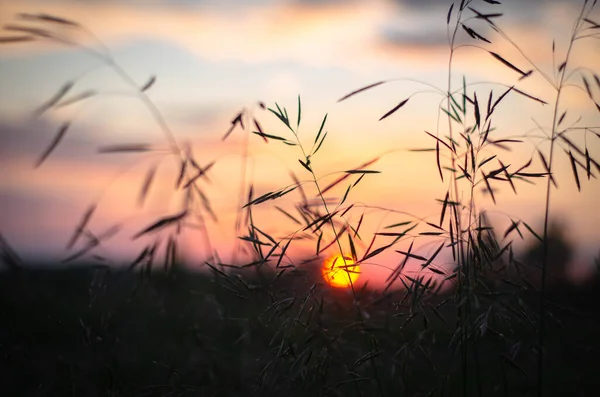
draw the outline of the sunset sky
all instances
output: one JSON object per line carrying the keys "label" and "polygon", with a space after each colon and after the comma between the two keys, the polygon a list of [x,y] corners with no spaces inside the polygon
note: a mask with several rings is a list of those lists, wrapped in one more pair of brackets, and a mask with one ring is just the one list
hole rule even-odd
{"label": "sunset sky", "polygon": [[[320,152],[313,159],[313,168],[325,185],[340,175],[333,172],[351,169],[380,155],[382,159],[369,167],[383,173],[366,176],[352,192],[347,202],[389,208],[436,220],[448,185],[439,178],[434,154],[408,152],[412,148],[433,147],[435,143],[424,131],[445,135],[448,121],[438,113],[442,97],[420,81],[446,90],[449,52],[446,18],[450,0],[376,0],[364,1],[320,0],[38,1],[8,1],[0,3],[1,38],[18,35],[10,26],[42,26],[20,18],[19,13],[44,13],[76,21],[94,35],[59,26],[60,33],[92,49],[108,48],[119,66],[141,86],[153,75],[157,80],[147,93],[165,119],[180,145],[189,143],[202,165],[215,161],[206,190],[220,221],[209,225],[211,239],[223,260],[230,260],[235,240],[233,229],[239,187],[244,136],[238,127],[226,142],[221,141],[235,115],[243,108],[252,109],[266,133],[294,138],[274,116],[256,106],[259,100],[273,108],[275,101],[286,108],[295,122],[298,94],[303,101],[300,140],[310,147],[326,113],[328,136]],[[42,40],[0,45],[0,232],[23,258],[63,258],[69,255],[65,247],[82,214],[93,201],[99,203],[89,226],[98,233],[121,221],[127,227],[109,241],[101,254],[130,261],[145,241],[131,241],[131,236],[156,218],[177,213],[181,200],[172,190],[179,166],[172,156],[97,153],[100,146],[141,142],[167,148],[168,142],[144,105],[116,73],[82,48]],[[539,74],[519,83],[519,75],[479,48],[468,46],[458,49],[453,66],[453,89],[458,89],[464,77],[483,103],[492,87],[496,99],[506,88],[489,82],[513,85],[551,103],[545,107],[518,95],[509,95],[494,115],[496,140],[534,133],[537,125],[550,128],[555,92]],[[479,12],[504,12],[498,24],[545,73],[552,76],[566,51],[572,24],[580,9],[579,0],[505,0],[500,7],[476,1],[472,4]],[[572,244],[578,249],[572,265],[574,278],[587,274],[600,250],[599,179],[588,180],[580,169],[581,192],[577,192],[568,157],[559,151],[555,176],[560,188],[552,193],[552,214],[564,221]],[[304,181],[311,177],[298,162],[298,149],[252,135],[249,142],[250,166],[248,170],[257,195],[291,184],[290,169]],[[511,219],[521,219],[541,231],[545,183],[541,178],[535,186],[519,183],[515,196],[508,185],[498,184],[497,206],[484,194],[477,195],[480,209],[487,209],[490,221],[504,231]],[[479,46],[502,55],[526,71],[532,68],[520,53],[480,20],[468,25],[493,42],[474,41],[461,29],[457,42]],[[255,220],[267,233],[281,237],[293,232],[295,226],[272,205],[291,209],[300,196],[294,192],[289,198],[257,207]],[[600,125],[600,115],[583,90],[573,87],[564,91],[562,106],[568,106],[565,124]],[[69,96],[92,90],[106,94],[36,116],[33,112],[69,81],[76,82]],[[410,218],[371,209],[362,230],[364,244],[356,247],[363,252],[375,231]],[[517,168],[534,155],[536,145],[546,153],[550,144],[527,138],[511,152],[497,150],[504,163]],[[361,280],[381,281],[402,258],[392,251],[378,258],[373,266],[363,265]],[[600,65],[600,40],[579,41],[572,53],[573,65]],[[38,169],[33,166],[49,144],[62,122],[74,120],[61,143]],[[136,203],[147,170],[161,159],[155,182],[142,209]],[[197,231],[184,234],[186,256],[199,261],[205,253]],[[600,138],[582,133],[572,139],[600,159]],[[383,85],[339,103],[338,99],[356,89],[379,80],[409,78]],[[379,117],[416,91],[404,108],[380,122]],[[421,240],[417,252],[424,256],[435,250],[437,241]],[[326,196],[340,199],[348,185],[341,185]],[[536,155],[531,171],[544,171]],[[347,216],[355,225],[363,209]],[[596,102],[600,102],[600,87],[593,87]],[[552,55],[553,38],[556,46],[556,60]],[[600,20],[598,8],[591,19]],[[307,192],[316,193],[307,182]]]}

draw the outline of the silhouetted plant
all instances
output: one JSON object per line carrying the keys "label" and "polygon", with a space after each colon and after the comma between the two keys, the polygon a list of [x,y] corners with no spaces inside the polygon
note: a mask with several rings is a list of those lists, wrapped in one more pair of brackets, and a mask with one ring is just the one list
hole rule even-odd
{"label": "silhouetted plant", "polygon": [[[244,134],[239,202],[235,230],[239,238],[231,264],[220,258],[211,245],[208,219],[217,219],[202,185],[217,159],[202,164],[188,146],[180,144],[147,94],[157,79],[153,76],[140,86],[117,64],[106,47],[93,48],[72,39],[71,30],[94,36],[78,23],[45,14],[23,14],[5,29],[19,34],[1,39],[1,43],[50,40],[78,46],[101,61],[132,88],[132,93],[146,106],[165,135],[166,145],[139,143],[101,147],[101,153],[131,152],[159,156],[175,156],[181,167],[173,189],[184,200],[180,211],[152,220],[132,238],[153,237],[128,268],[141,270],[140,275],[150,275],[160,253],[166,269],[180,275],[179,233],[191,226],[203,231],[206,261],[217,287],[248,303],[239,341],[253,333],[260,342],[252,369],[250,390],[257,395],[282,395],[297,387],[301,394],[416,394],[509,395],[508,382],[531,385],[536,367],[538,395],[545,391],[544,365],[547,275],[569,259],[571,251],[559,231],[549,225],[551,187],[557,183],[553,170],[559,148],[568,155],[577,189],[581,189],[580,171],[590,180],[600,168],[587,146],[580,147],[570,135],[579,134],[600,136],[595,127],[577,119],[571,126],[565,125],[573,112],[560,104],[564,88],[574,85],[600,110],[589,80],[600,83],[597,72],[571,65],[570,52],[576,41],[599,37],[599,24],[588,18],[597,1],[584,0],[563,58],[552,44],[552,55],[561,62],[549,73],[536,65],[500,26],[501,12],[480,12],[476,7],[500,4],[494,0],[455,0],[446,14],[450,49],[447,86],[442,89],[413,79],[384,80],[350,92],[338,101],[353,100],[359,94],[396,81],[413,81],[439,96],[438,109],[438,130],[425,132],[432,145],[412,151],[429,153],[446,188],[436,199],[442,209],[433,219],[402,213],[407,219],[388,225],[367,237],[361,228],[369,206],[352,203],[352,192],[365,177],[384,171],[371,168],[381,157],[357,161],[362,164],[336,174],[337,178],[326,185],[322,171],[315,169],[312,161],[327,140],[327,114],[310,139],[310,149],[299,133],[304,109],[300,97],[291,116],[286,106],[268,107],[261,102],[236,114],[223,141],[239,126]],[[516,195],[519,184],[547,179],[543,232],[536,232],[529,224],[508,215],[509,227],[498,231],[489,221],[481,203],[496,204],[498,186],[510,187]],[[332,290],[313,274],[314,265],[328,249],[339,253],[348,271],[372,264],[384,251],[395,250],[400,262],[390,273],[383,290],[355,286],[350,278],[350,291]],[[256,186],[247,176],[248,140],[259,139],[293,148],[298,168],[290,172],[291,184],[256,196]],[[535,104],[553,106],[551,129],[508,138],[500,134],[492,121],[496,111],[510,98],[515,96]],[[494,83],[501,93],[481,92],[481,83],[464,76],[457,88],[453,60],[464,46],[479,49],[516,74],[516,81]],[[67,247],[81,247],[64,261],[89,257],[97,247],[120,231],[119,225],[97,234],[88,225],[95,214],[96,202],[84,214]],[[101,90],[74,93],[77,81],[68,82],[36,111],[38,115],[101,95]],[[289,231],[282,236],[269,235],[252,212],[257,205],[268,205],[291,222]],[[517,165],[507,163],[502,152],[527,141],[534,143],[534,155]],[[554,100],[546,100],[520,88],[523,80],[537,78],[556,89]],[[512,237],[526,235],[539,241],[521,263],[513,253]],[[37,166],[47,162],[76,120],[68,120],[60,127],[53,141],[40,157]],[[300,240],[314,240],[314,251],[302,259],[288,255],[290,246]],[[494,40],[502,40],[517,49],[523,59],[509,60],[491,47]],[[420,91],[404,97],[378,120],[400,116]],[[538,284],[528,279],[534,265],[539,265],[539,310],[531,310],[531,296],[520,293],[536,291]],[[282,131],[264,131],[255,110],[280,121]],[[158,167],[151,166],[144,179],[138,200],[142,206]],[[302,199],[290,208],[278,205],[277,200],[296,191]],[[451,253],[455,265],[449,270],[440,259],[442,251]],[[420,270],[415,276],[404,271],[408,261],[420,263]],[[451,282],[454,296],[443,297],[439,289]],[[5,243],[1,240],[5,258],[13,258]],[[544,141],[551,142],[548,154],[539,147]],[[434,379],[429,384],[415,384],[414,379]],[[250,258],[246,264],[235,255],[244,253]],[[531,171],[534,161],[540,163],[542,171]],[[421,255],[433,241],[436,246],[426,255]],[[338,198],[326,200],[326,193],[338,193]],[[382,211],[399,214],[395,208],[378,208]],[[482,26],[494,33],[481,35]]]}

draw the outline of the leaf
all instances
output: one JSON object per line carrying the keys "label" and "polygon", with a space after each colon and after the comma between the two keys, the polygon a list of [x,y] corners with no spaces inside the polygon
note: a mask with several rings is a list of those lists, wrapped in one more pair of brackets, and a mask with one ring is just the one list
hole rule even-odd
{"label": "leaf", "polygon": [[38,160],[35,165],[36,168],[40,166],[47,158],[57,146],[63,138],[68,129],[70,125],[70,122],[65,122],[59,129],[53,140],[47,149],[43,153]]}
{"label": "leaf", "polygon": [[[429,266],[441,251],[444,246],[445,246],[445,242],[444,242],[440,244],[440,245],[436,250],[432,256],[425,262],[427,263],[422,264],[422,267],[423,269],[429,267]],[[435,274],[435,272],[432,267],[430,270],[434,271]],[[445,273],[441,272],[437,274],[443,274]]]}
{"label": "leaf", "polygon": [[32,13],[20,13],[19,16],[21,19],[28,20],[35,20],[54,23],[71,26],[72,27],[77,27],[80,25],[73,21],[64,18],[42,13],[30,14]]}
{"label": "leaf", "polygon": [[339,206],[343,205],[343,204],[347,198],[347,197],[352,186],[350,185],[349,185],[346,190],[344,195],[342,199],[338,205]]}
{"label": "leaf", "polygon": [[166,227],[170,225],[183,219],[187,214],[187,210],[185,210],[180,213],[175,215],[162,218],[148,226],[133,236],[133,239],[136,239],[142,236],[142,235],[150,233]]}
{"label": "leaf", "polygon": [[436,162],[441,180],[444,181],[443,173],[441,165],[440,156],[440,152],[439,141],[436,141],[436,149],[435,147],[436,153]]}
{"label": "leaf", "polygon": [[445,198],[443,202],[442,209],[440,217],[440,221],[439,226],[442,227],[446,211],[448,203],[449,195],[449,189],[446,194]]}
{"label": "leaf", "polygon": [[359,230],[362,224],[364,217],[364,212],[360,217],[356,228],[355,230],[354,237],[357,237],[358,233]]}
{"label": "leaf", "polygon": [[147,144],[123,144],[121,145],[114,145],[102,146],[97,149],[98,153],[111,153],[132,152],[146,152],[152,150],[151,145]]}
{"label": "leaf", "polygon": [[355,246],[350,233],[348,232],[349,245],[351,250],[352,259],[356,262],[358,258],[357,255]]}
{"label": "leaf", "polygon": [[56,94],[55,94],[43,104],[33,112],[38,116],[44,113],[44,112],[52,107],[60,101],[73,87],[76,83],[69,81],[60,88]]}
{"label": "leaf", "polygon": [[298,160],[303,167],[307,170],[312,173],[312,170],[309,165],[308,162],[304,162],[300,159],[298,159]]}
{"label": "leaf", "polygon": [[260,131],[252,131],[252,133],[256,134],[262,137],[266,140],[266,138],[268,138],[281,141],[286,141],[286,139],[282,137],[270,134],[265,133]]}
{"label": "leaf", "polygon": [[518,89],[514,88],[512,90],[526,97],[536,101],[543,104],[543,105],[547,105],[548,103],[545,101],[541,99],[528,94]]}
{"label": "leaf", "polygon": [[530,227],[527,223],[523,222],[522,222],[523,224],[531,234],[537,238],[540,242],[543,242],[543,240],[541,236],[534,231],[532,227]]}
{"label": "leaf", "polygon": [[0,36],[0,44],[20,43],[23,42],[34,41],[36,37],[25,35],[22,35],[18,36]]}
{"label": "leaf", "polygon": [[406,222],[402,222],[390,225],[385,227],[385,229],[393,228],[395,227],[404,226],[409,224],[413,222],[411,221],[404,221]]}
{"label": "leaf", "polygon": [[492,114],[493,113],[495,108],[504,98],[508,93],[514,89],[514,86],[512,86],[504,92],[500,97],[498,97],[494,103],[491,108],[490,114]]}
{"label": "leaf", "polygon": [[215,160],[209,163],[204,167],[202,167],[198,166],[192,159],[192,165],[197,169],[198,173],[193,177],[189,180],[186,183],[183,187],[185,189],[196,182],[199,178],[205,176],[208,171],[214,166],[215,162]]}
{"label": "leaf", "polygon": [[482,172],[483,179],[494,203],[495,204],[496,204],[496,200],[492,189],[487,177],[485,173]]}
{"label": "leaf", "polygon": [[148,170],[139,194],[138,199],[138,206],[142,206],[146,198],[153,180],[156,174],[157,169],[157,165],[156,164],[149,168]]}
{"label": "leaf", "polygon": [[379,120],[380,121],[386,118],[395,112],[406,104],[410,98],[410,97],[402,101],[392,109],[382,116]]}
{"label": "leaf", "polygon": [[179,174],[177,179],[176,182],[175,188],[178,189],[181,185],[185,176],[187,168],[188,162],[187,158],[185,158],[181,160],[181,165]]}
{"label": "leaf", "polygon": [[451,23],[450,22],[452,11],[453,11],[454,3],[452,3],[448,11],[447,16],[447,24]]}
{"label": "leaf", "polygon": [[301,222],[289,213],[280,207],[279,206],[275,206],[275,208],[286,216],[294,222],[299,225],[301,225]]}
{"label": "leaf", "polygon": [[222,141],[226,140],[229,135],[231,134],[235,127],[240,123],[243,129],[242,115],[243,113],[241,112],[236,115],[236,116],[231,122],[231,126],[230,128],[222,138]]}
{"label": "leaf", "polygon": [[364,87],[354,91],[346,95],[337,101],[338,103],[343,101],[349,98],[350,97],[355,95],[359,93],[375,87],[383,84],[387,82],[388,81],[381,81]]}
{"label": "leaf", "polygon": [[461,118],[457,115],[452,114],[445,109],[443,108],[440,109],[456,122],[460,124],[462,124],[462,122]]}
{"label": "leaf", "polygon": [[568,152],[568,153],[570,160],[576,184],[578,191],[582,190],[581,189],[580,182],[577,169],[576,166],[575,160],[571,151],[570,149]]}
{"label": "leaf", "polygon": [[506,66],[517,72],[523,76],[527,74],[525,72],[514,65],[495,52],[489,51],[488,51],[491,55],[502,63]]}
{"label": "leaf", "polygon": [[594,99],[593,98],[590,86],[586,78],[582,74],[582,80],[584,84],[586,91],[587,92],[590,99]]}
{"label": "leaf", "polygon": [[313,153],[313,154],[317,153],[320,148],[322,145],[327,135],[327,133],[326,131],[324,135],[323,133],[323,136],[320,142],[315,149]]}
{"label": "leaf", "polygon": [[558,121],[557,126],[561,126],[560,125],[566,116],[567,111],[565,110],[560,117]]}
{"label": "leaf", "polygon": [[368,259],[380,254],[381,253],[389,248],[395,244],[395,241],[394,243],[383,246],[376,249],[370,252],[363,257],[360,262],[363,262]]}
{"label": "leaf", "polygon": [[84,229],[87,225],[96,208],[96,204],[92,204],[86,211],[82,217],[73,234],[69,240],[67,244],[67,249],[72,248],[78,239],[81,235]]}
{"label": "leaf", "polygon": [[476,93],[474,93],[474,103],[475,101],[474,107],[475,113],[476,127],[479,127],[480,129],[481,123],[480,125],[481,120],[480,117],[480,113],[479,106],[477,98]]}
{"label": "leaf", "polygon": [[585,149],[585,154],[586,164],[585,169],[586,167],[586,172],[588,180],[590,179],[591,175],[591,158],[588,151],[587,146]]}
{"label": "leaf", "polygon": [[407,252],[399,250],[396,250],[397,253],[404,255],[407,257],[424,261],[427,261],[427,258],[424,257],[416,254],[413,254],[409,251]]}
{"label": "leaf", "polygon": [[487,163],[495,158],[496,158],[497,155],[494,155],[485,159],[479,163],[478,168],[480,168]]}
{"label": "leaf", "polygon": [[156,80],[156,76],[154,75],[152,75],[146,83],[140,88],[140,92],[144,92],[146,91],[153,86]]}
{"label": "leaf", "polygon": [[433,138],[440,143],[441,143],[445,146],[450,150],[455,153],[456,153],[454,149],[450,147],[450,146],[440,139],[434,135],[426,131],[423,131],[427,134]]}
{"label": "leaf", "polygon": [[56,107],[64,107],[83,100],[94,96],[98,94],[96,91],[92,90],[87,90],[85,91],[80,93],[57,104]]}
{"label": "leaf", "polygon": [[374,174],[381,173],[381,171],[373,170],[367,170],[356,169],[352,170],[349,170],[343,171],[349,174]]}
{"label": "leaf", "polygon": [[486,38],[481,35],[472,29],[468,27],[463,24],[461,24],[461,25],[466,32],[473,38],[478,39],[480,40],[491,44],[491,42]]}
{"label": "leaf", "polygon": [[316,144],[319,139],[320,136],[322,132],[328,116],[328,114],[327,113],[324,117],[314,141],[314,144]]}
{"label": "leaf", "polygon": [[545,169],[548,174],[551,181],[555,187],[558,187],[556,182],[551,172],[550,173],[550,168],[548,163],[545,157],[541,151],[537,150],[538,154]]}
{"label": "leaf", "polygon": [[300,95],[298,95],[298,114],[297,123],[297,127],[299,127],[301,120],[301,102]]}
{"label": "leaf", "polygon": [[[323,189],[322,190],[321,194],[324,194],[331,189],[349,177],[352,174],[346,173],[342,176],[337,179],[328,185]],[[357,168],[355,169],[361,169],[373,164],[374,163],[379,160],[379,156],[363,164]]]}

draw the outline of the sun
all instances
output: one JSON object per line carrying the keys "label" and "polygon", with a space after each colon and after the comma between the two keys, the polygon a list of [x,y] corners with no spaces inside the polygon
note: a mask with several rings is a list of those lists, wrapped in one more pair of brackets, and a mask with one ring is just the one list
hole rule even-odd
{"label": "sun", "polygon": [[360,272],[360,266],[354,262],[354,260],[349,256],[335,255],[328,258],[324,261],[322,269],[322,275],[325,281],[330,285],[337,288],[344,288],[349,287],[355,283],[359,276]]}

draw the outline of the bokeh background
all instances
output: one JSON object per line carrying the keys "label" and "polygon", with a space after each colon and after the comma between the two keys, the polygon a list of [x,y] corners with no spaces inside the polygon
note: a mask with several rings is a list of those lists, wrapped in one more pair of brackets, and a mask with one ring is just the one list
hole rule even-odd
{"label": "bokeh background", "polygon": [[[226,142],[221,141],[235,115],[243,108],[251,109],[267,133],[286,135],[286,129],[273,116],[255,106],[258,101],[286,106],[294,121],[298,94],[303,100],[303,120],[299,135],[309,147],[326,112],[328,137],[312,165],[325,184],[339,176],[334,172],[350,169],[378,156],[382,158],[370,167],[383,173],[367,176],[352,193],[348,201],[437,219],[448,184],[439,180],[434,154],[409,152],[413,148],[434,147],[425,131],[444,133],[447,123],[438,110],[442,97],[421,82],[446,90],[449,50],[446,17],[449,1],[385,0],[359,1],[276,0],[88,1],[66,1],[7,1],[0,3],[0,23],[4,27],[21,23],[18,13],[45,13],[77,21],[95,35],[70,32],[79,42],[92,47],[107,46],[118,63],[140,86],[154,75],[157,80],[148,93],[181,144],[188,142],[203,165],[215,161],[206,189],[219,221],[208,224],[212,242],[223,260],[231,259],[236,242],[234,227],[243,161],[244,133],[238,127]],[[127,263],[145,242],[130,237],[152,219],[176,212],[182,202],[172,187],[179,168],[173,156],[97,153],[100,146],[129,143],[147,143],[166,148],[167,141],[148,111],[118,75],[83,50],[46,41],[0,45],[0,231],[24,259],[50,262],[67,257],[66,242],[90,203],[99,203],[89,226],[100,233],[118,222],[126,227],[102,248],[105,255]],[[568,0],[506,0],[498,24],[550,77],[562,61],[579,2]],[[560,154],[555,165],[559,188],[552,193],[552,213],[575,251],[568,269],[571,279],[578,282],[593,271],[593,261],[600,249],[599,181],[582,178],[582,191],[577,193],[568,158]],[[458,42],[470,45],[458,49],[453,66],[453,89],[459,88],[463,77],[484,99],[492,88],[496,98],[505,88],[492,83],[515,84],[520,76],[474,45],[499,53],[524,70],[532,68],[518,52],[484,24],[474,21],[472,27],[492,41],[489,45],[459,32]],[[530,135],[510,152],[500,151],[506,163],[519,167],[535,154],[535,146],[547,151],[548,143],[534,137],[538,125],[549,131],[553,106],[543,106],[518,95],[507,97],[494,116],[498,139]],[[310,178],[298,163],[298,149],[250,136],[248,178],[258,195],[291,184],[290,169],[303,180]],[[541,178],[536,185],[517,184],[518,196],[507,186],[498,185],[496,206],[484,193],[478,195],[480,210],[486,209],[490,222],[501,230],[519,218],[541,231],[545,184]],[[565,124],[600,125],[600,115],[581,88],[567,88],[561,104],[569,108]],[[57,92],[66,81],[76,81],[72,95],[93,89],[106,95],[36,116],[33,111]],[[286,236],[295,226],[269,204],[256,209],[256,223],[273,236]],[[365,242],[356,249],[364,251],[372,233],[409,217],[366,208],[368,217],[362,228]],[[399,259],[395,253],[381,255],[372,266],[363,266],[362,280],[382,281]],[[181,248],[191,263],[201,264],[206,253],[197,231],[187,230]],[[600,40],[589,40],[572,54],[575,64],[600,65]],[[548,83],[538,75],[520,83],[520,89],[552,103],[555,95]],[[40,168],[33,167],[63,121],[74,120],[61,144]],[[148,168],[160,161],[159,171],[142,208],[136,202]],[[396,78],[410,78],[383,85],[338,104],[340,97],[369,83]],[[591,154],[600,153],[600,141],[596,136],[580,134],[574,142],[587,144]],[[378,121],[384,113],[417,91],[405,107],[387,119]],[[424,241],[416,251],[425,255],[436,249],[436,243]],[[327,193],[332,199],[343,195],[346,184]],[[285,208],[299,198],[296,194],[277,204]],[[362,209],[348,215],[352,223],[360,217]],[[526,248],[530,235],[515,244]],[[532,168],[543,171],[536,156]],[[495,10],[492,5],[478,8],[483,12]]]}

